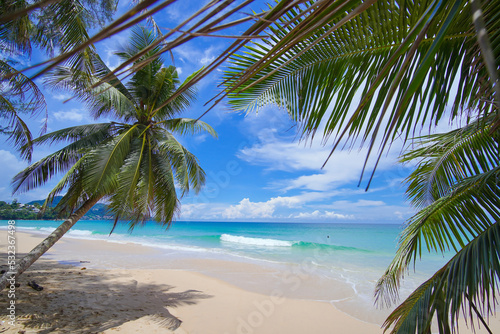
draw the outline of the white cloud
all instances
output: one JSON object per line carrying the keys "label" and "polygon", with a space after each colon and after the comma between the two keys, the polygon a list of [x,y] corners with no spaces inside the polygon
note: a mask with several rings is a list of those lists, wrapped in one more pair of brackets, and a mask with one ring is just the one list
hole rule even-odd
{"label": "white cloud", "polygon": [[275,138],[279,133],[286,137],[280,138],[280,139],[289,143],[293,144],[293,136],[289,130],[294,129],[295,123],[291,119],[289,115],[285,110],[277,108],[276,106],[266,106],[254,113],[250,113],[246,114],[241,128],[242,132],[247,134],[250,139],[255,139],[264,130],[273,131]]}
{"label": "white cloud", "polygon": [[57,120],[62,121],[71,121],[80,122],[86,118],[82,111],[77,109],[72,109],[68,111],[60,111],[53,113],[53,115]]}
{"label": "white cloud", "polygon": [[206,140],[209,136],[208,134],[204,133],[205,134],[201,134],[194,137],[193,139],[195,143],[200,144],[206,141]]}
{"label": "white cloud", "polygon": [[312,212],[302,212],[297,215],[294,215],[293,218],[300,219],[354,219],[354,215],[347,215],[335,213],[334,211],[324,211],[322,212],[318,210],[316,210]]}
{"label": "white cloud", "polygon": [[200,213],[207,209],[207,204],[201,203],[197,204],[182,204],[181,209],[181,216],[183,219],[198,218]]}
{"label": "white cloud", "polygon": [[367,200],[359,199],[356,201],[342,200],[333,202],[329,204],[321,203],[307,206],[312,206],[316,209],[331,210],[337,212],[341,211],[342,214],[353,215],[359,221],[371,221],[375,220],[382,221],[398,221],[401,223],[406,219],[415,214],[415,210],[407,205],[396,203],[398,204],[391,204],[378,200]]}
{"label": "white cloud", "polygon": [[236,219],[244,221],[249,220],[258,220],[262,221],[275,220],[281,221],[300,220],[355,220],[359,222],[377,221],[402,223],[406,219],[413,215],[414,211],[407,206],[386,204],[384,201],[359,199],[352,201],[343,200],[330,202],[332,198],[339,196],[362,196],[367,193],[362,190],[344,189],[321,192],[306,191],[294,196],[281,196],[273,197],[266,201],[254,202],[247,198],[243,198],[238,204],[230,205],[226,203],[208,202],[196,202],[201,199],[197,197],[187,200],[192,202],[187,204],[183,203],[182,208],[181,219],[192,220],[232,220]]}
{"label": "white cloud", "polygon": [[0,199],[9,201],[11,198],[11,193],[12,189],[10,184],[13,177],[19,172],[27,166],[26,162],[18,159],[15,155],[10,152],[6,150],[0,150],[0,159],[2,166],[2,178],[0,178]]}
{"label": "white cloud", "polygon": [[[182,1],[180,2],[175,2],[167,6],[161,13],[166,16],[170,22],[176,23],[180,23],[188,18],[192,12],[192,8],[187,7],[187,3],[193,6],[193,4],[189,2]],[[201,0],[197,5],[202,5],[203,3]]]}
{"label": "white cloud", "polygon": [[72,97],[70,96],[72,95],[61,93],[57,94],[53,94],[52,97],[57,100],[62,101],[66,100]]}
{"label": "white cloud", "polygon": [[221,217],[228,219],[235,219],[242,218],[246,219],[259,218],[272,218],[275,211],[278,207],[282,207],[293,208],[299,206],[301,201],[298,197],[282,197],[278,196],[265,202],[251,202],[248,197],[243,199],[236,205],[232,205],[224,210]]}
{"label": "white cloud", "polygon": [[0,150],[0,160],[2,164],[2,179],[9,179],[19,172],[21,170],[27,166],[26,162],[19,160],[15,155],[8,151],[4,150]]}
{"label": "white cloud", "polygon": [[207,49],[204,50],[202,58],[199,61],[200,64],[204,66],[208,65],[209,64],[214,60],[215,60],[215,54],[214,49],[212,46]]}
{"label": "white cloud", "polygon": [[399,211],[395,211],[394,214],[395,215],[400,219],[404,219],[403,213]]}
{"label": "white cloud", "polygon": [[[223,218],[234,219],[271,219],[336,220],[355,219],[360,222],[367,221],[394,221],[401,218],[394,216],[393,211],[403,212],[402,217],[408,217],[408,208],[404,206],[388,204],[381,199],[373,197],[373,193],[382,190],[400,192],[399,183],[392,181],[396,176],[399,180],[407,175],[400,174],[408,170],[397,169],[396,158],[399,153],[400,143],[393,144],[391,153],[383,156],[377,168],[378,186],[384,184],[383,188],[373,188],[369,193],[360,188],[355,188],[363,169],[368,150],[367,148],[356,151],[338,149],[331,157],[325,167],[321,168],[331,152],[331,143],[324,144],[320,141],[297,142],[297,138],[289,130],[291,126],[288,116],[275,108],[265,108],[258,114],[249,114],[245,119],[243,125],[251,143],[237,152],[237,157],[249,163],[265,167],[267,171],[276,173],[280,171],[289,173],[279,173],[282,179],[275,179],[268,185],[273,189],[291,193],[301,191],[299,195],[284,197],[295,201],[293,207],[287,208],[276,203],[274,197],[267,201],[252,202],[247,198],[236,205],[232,205],[224,211]],[[365,173],[370,173],[378,152],[374,152],[375,157],[369,160]],[[337,198],[342,200],[331,200]]]}
{"label": "white cloud", "polygon": [[[321,168],[331,151],[331,146],[324,146],[316,141],[307,145],[291,142],[291,138],[278,138],[276,129],[263,129],[258,134],[258,142],[239,151],[237,155],[240,159],[253,164],[266,166],[270,170],[278,170],[292,172],[301,171],[310,172],[293,179],[282,180],[275,182],[274,186],[286,191],[294,189],[303,189],[317,191],[326,191],[338,188],[343,185],[355,183],[361,175],[368,150],[363,149],[356,152],[345,150],[339,150],[334,153],[324,168]],[[383,157],[376,170],[380,171],[394,167],[396,155],[391,153],[388,157]],[[369,162],[368,172],[373,165],[373,161]]]}
{"label": "white cloud", "polygon": [[174,49],[174,52],[178,55],[180,60],[184,62],[187,60],[199,66],[205,66],[212,62],[217,54],[220,48],[213,45],[207,48],[198,48],[191,45],[184,44]]}
{"label": "white cloud", "polygon": [[[115,53],[123,48],[123,46],[129,44],[130,37],[129,36],[129,32],[125,31],[114,35],[106,40],[106,43],[99,45],[100,53],[106,66],[112,70],[116,69],[122,62],[122,61]],[[131,68],[129,64],[126,68],[127,69]]]}
{"label": "white cloud", "polygon": [[186,199],[184,199],[181,208],[181,212],[180,219],[191,220],[208,220],[215,221],[220,220],[225,209],[227,209],[228,205],[224,203],[208,202],[204,202],[200,203],[196,202],[197,198],[193,198],[190,200],[195,202],[193,203],[186,203]]}

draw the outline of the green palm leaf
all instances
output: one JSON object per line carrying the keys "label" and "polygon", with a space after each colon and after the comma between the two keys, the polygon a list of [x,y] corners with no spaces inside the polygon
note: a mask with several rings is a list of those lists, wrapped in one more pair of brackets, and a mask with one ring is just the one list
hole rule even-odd
{"label": "green palm leaf", "polygon": [[85,188],[89,193],[98,194],[102,194],[110,193],[116,186],[116,178],[115,178],[130,153],[132,143],[140,131],[138,124],[128,127],[128,128],[115,138],[107,143],[93,150],[89,158],[90,162],[85,173]]}
{"label": "green palm leaf", "polygon": [[[169,98],[177,91],[180,82],[175,67],[170,66],[160,70],[161,75],[158,75],[152,85],[152,101],[151,106],[154,111],[154,118],[161,119],[174,116],[185,111],[192,102],[196,94],[196,90],[192,87],[186,90],[181,94],[179,94],[174,100]],[[168,104],[163,103],[170,99]],[[189,78],[183,83],[184,84],[188,82]],[[160,87],[163,89],[155,89]]]}
{"label": "green palm leaf", "polygon": [[[399,306],[389,316],[383,326],[392,333],[430,333],[431,325],[434,314],[436,316],[440,333],[448,333],[456,329],[459,317],[462,312],[470,317],[471,324],[477,321],[476,316],[480,316],[482,320],[491,314],[493,305],[497,303],[496,288],[500,280],[500,223],[497,221],[479,234],[466,246],[462,249],[442,268],[418,288]],[[482,305],[479,309],[476,305]]]}
{"label": "green palm leaf", "polygon": [[92,116],[96,118],[106,115],[111,116],[127,121],[134,119],[136,112],[135,107],[134,98],[121,82],[115,77],[111,77],[110,81],[94,88],[88,88],[101,79],[97,76],[104,76],[111,72],[98,56],[91,61],[96,71],[96,75],[91,75],[69,67],[61,66],[55,69],[45,81],[48,86],[56,90],[71,90],[79,100],[86,104]]}
{"label": "green palm leaf", "polygon": [[[298,121],[304,136],[314,136],[322,125],[325,140],[334,133],[337,141],[333,149],[346,138],[353,143],[369,142],[369,156],[377,138],[382,138],[381,151],[398,135],[406,139],[428,122],[437,123],[442,119],[446,106],[452,102],[452,115],[458,115],[463,108],[480,110],[485,113],[493,107],[484,100],[493,97],[493,90],[487,79],[488,74],[479,55],[468,1],[405,1],[387,2],[379,1],[357,15],[359,9],[348,9],[344,12],[335,12],[336,7],[325,8],[318,14],[323,20],[320,26],[316,25],[317,16],[300,16],[309,6],[314,7],[316,3],[306,5],[284,17],[270,29],[270,39],[234,56],[233,61],[226,73],[225,82],[232,107],[237,110],[253,111],[269,104],[275,104],[287,110],[293,119]],[[485,13],[488,31],[497,36],[498,21],[493,13],[496,4],[488,4]],[[453,82],[459,82],[455,101],[450,100]],[[353,17],[346,21],[344,13],[353,13]],[[496,49],[496,59],[500,61],[500,51]],[[347,111],[352,107],[356,108],[353,114]]]}
{"label": "green palm leaf", "polygon": [[411,263],[421,256],[424,244],[428,251],[435,251],[444,252],[450,249],[457,251],[461,249],[475,237],[495,222],[500,220],[500,189],[498,189],[497,179],[500,174],[500,166],[489,171],[460,181],[454,190],[448,195],[440,198],[427,207],[423,209],[410,219],[401,235],[398,250],[394,259],[377,285],[376,296],[378,301],[383,301],[389,305],[397,299],[397,294],[400,279],[405,275]]}
{"label": "green palm leaf", "polygon": [[7,120],[7,127],[1,131],[9,134],[9,138],[14,144],[15,148],[25,147],[22,153],[22,157],[31,160],[32,149],[31,145],[32,137],[31,132],[22,118],[20,114],[27,114],[34,117],[44,110],[46,113],[46,103],[43,94],[35,83],[28,77],[20,73],[6,61],[0,60],[0,78],[4,78],[8,77],[8,80],[3,80],[0,87],[0,117]]}
{"label": "green palm leaf", "polygon": [[[71,140],[72,142],[65,147],[32,164],[26,169],[16,175],[13,180],[13,192],[24,192],[43,185],[50,179],[59,173],[65,173],[73,167],[71,166],[81,159],[84,154],[113,138],[115,131],[113,123],[109,124],[101,124],[85,125],[59,130],[45,135],[33,140],[33,145],[51,144],[62,141]],[[61,186],[56,186],[57,192],[62,190]],[[68,175],[63,178],[68,179]]]}
{"label": "green palm leaf", "polygon": [[498,271],[500,267],[498,253],[500,210],[500,188],[498,182],[500,170],[499,146],[491,131],[495,121],[495,114],[473,122],[460,129],[421,138],[419,147],[403,155],[402,161],[420,160],[417,167],[407,180],[408,185],[407,194],[420,211],[409,219],[401,235],[398,250],[395,257],[378,283],[375,294],[377,302],[388,305],[396,301],[401,279],[408,273],[410,265],[421,257],[423,249],[443,253],[451,249],[457,253],[450,262],[408,297],[389,317],[384,325],[386,329],[392,328],[392,333],[428,333],[435,314],[440,332],[446,333],[456,328],[460,312],[469,314],[472,322],[478,318],[482,323],[496,301],[496,287],[500,278]]}
{"label": "green palm leaf", "polygon": [[182,135],[188,134],[193,135],[201,133],[208,133],[217,139],[217,135],[215,131],[211,126],[206,123],[202,121],[193,119],[185,118],[175,118],[171,119],[158,123],[163,125],[166,129],[172,132],[178,133]]}
{"label": "green palm leaf", "polygon": [[152,155],[154,180],[153,181],[155,190],[154,205],[152,215],[157,222],[160,222],[167,227],[171,224],[172,220],[179,214],[180,207],[180,203],[177,198],[174,179],[171,166],[167,158],[160,154],[157,153]]}
{"label": "green palm leaf", "polygon": [[198,193],[205,182],[205,173],[198,164],[196,157],[192,154],[171,135],[167,135],[166,138],[159,143],[159,150],[168,160],[171,167],[175,171],[177,184],[182,189],[182,196],[190,190],[190,184],[192,185],[196,193]]}
{"label": "green palm leaf", "polygon": [[412,160],[423,159],[414,172],[407,179],[408,187],[407,194],[413,205],[419,208],[423,208],[439,198],[448,195],[453,188],[453,184],[460,179],[487,171],[492,167],[500,164],[497,141],[491,136],[490,131],[493,124],[493,117],[489,117],[486,123],[481,120],[476,121],[462,128],[443,134],[432,135],[418,140],[420,148],[411,151],[403,155],[400,161],[404,163]]}
{"label": "green palm leaf", "polygon": [[[3,43],[3,47],[5,47],[8,52],[13,53],[24,52],[31,53],[32,48],[32,44],[30,39],[30,35],[34,25],[27,15],[0,24],[0,38]],[[1,12],[3,15],[7,14],[11,14],[28,7],[27,1],[17,1],[3,1]]]}
{"label": "green palm leaf", "polygon": [[[148,201],[144,199],[145,194],[138,190],[142,189],[138,185],[142,182],[144,165],[144,159],[147,155],[146,154],[149,149],[148,145],[147,136],[144,135],[142,139],[136,138],[132,141],[128,156],[124,161],[117,176],[117,182],[118,186],[117,190],[113,196],[110,202],[119,204],[119,207],[112,205],[112,211],[117,217],[133,219],[136,218],[143,221],[149,218],[149,208],[147,205]],[[142,212],[142,215],[133,214],[133,212]]]}
{"label": "green palm leaf", "polygon": [[[24,113],[34,117],[41,111],[46,110],[45,121],[41,132],[45,132],[47,119],[46,106],[44,96],[36,84],[29,77],[12,67],[12,60],[22,52],[30,56],[33,46],[37,46],[53,56],[53,50],[67,51],[82,43],[86,42],[89,38],[87,31],[89,27],[109,19],[114,9],[115,5],[113,0],[105,1],[85,0],[81,2],[77,0],[65,0],[42,4],[32,4],[26,1],[8,0],[1,3],[0,14],[2,18],[13,15],[12,19],[1,20],[0,29],[0,36],[4,50],[0,60],[0,104],[2,112],[0,116],[9,120],[9,127],[7,131],[16,148],[24,147],[21,155],[31,161],[31,143],[32,135],[20,115]],[[94,48],[91,46],[67,59],[66,65],[83,70],[89,73],[93,71],[92,65],[89,61]]]}
{"label": "green palm leaf", "polygon": [[48,145],[69,141],[82,143],[82,146],[93,145],[102,141],[114,134],[121,128],[121,124],[112,122],[108,123],[100,123],[88,124],[61,129],[41,136],[33,140],[33,146]]}

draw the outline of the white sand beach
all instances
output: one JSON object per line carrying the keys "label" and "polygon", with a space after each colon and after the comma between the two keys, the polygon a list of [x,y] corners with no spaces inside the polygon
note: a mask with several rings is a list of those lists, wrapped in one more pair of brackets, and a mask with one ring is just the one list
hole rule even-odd
{"label": "white sand beach", "polygon": [[[195,266],[189,270],[158,269],[159,265],[154,263],[156,249],[133,244],[119,244],[106,242],[64,238],[17,280],[22,285],[16,289],[16,326],[8,325],[7,308],[2,306],[0,333],[143,333],[258,334],[285,333],[289,334],[310,333],[346,333],[359,334],[382,333],[381,324],[365,322],[338,310],[331,303],[309,300],[287,298],[280,290],[275,288],[269,293],[258,293],[242,289],[220,279],[200,274]],[[17,254],[26,253],[41,240],[41,236],[17,232]],[[151,258],[150,269],[133,269],[123,263],[130,254],[140,255],[144,258]],[[90,251],[105,258],[109,254],[110,269],[95,269],[85,251]],[[239,265],[235,263],[211,263],[207,265],[229,266],[234,266],[234,272],[251,275],[260,269],[256,266]],[[492,318],[489,323],[494,333],[500,333],[500,319]],[[36,291],[26,284],[33,280],[43,287],[43,291]],[[6,249],[6,232],[0,234],[0,248]],[[7,293],[1,293],[0,305],[8,305]],[[62,264],[53,259],[63,260],[65,256],[76,265]],[[74,255],[79,253],[82,263],[75,263]],[[202,265],[203,260],[197,259],[191,263]],[[465,326],[460,333],[467,333]],[[486,333],[479,329],[476,333]]]}

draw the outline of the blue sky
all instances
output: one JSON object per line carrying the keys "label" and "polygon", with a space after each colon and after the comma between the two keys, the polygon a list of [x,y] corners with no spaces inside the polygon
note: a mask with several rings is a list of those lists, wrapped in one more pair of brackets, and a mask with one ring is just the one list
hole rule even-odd
{"label": "blue sky", "polygon": [[[206,135],[181,138],[182,143],[197,156],[208,177],[205,189],[197,196],[191,194],[182,199],[182,213],[179,220],[323,222],[353,222],[403,223],[414,212],[405,201],[404,189],[400,182],[411,172],[411,167],[402,166],[396,162],[403,144],[395,141],[390,152],[383,157],[369,191],[365,192],[366,180],[357,187],[367,149],[340,150],[334,154],[324,169],[320,169],[331,150],[331,142],[322,145],[319,138],[314,141],[300,141],[294,126],[284,111],[272,106],[267,107],[254,114],[246,115],[229,111],[226,103],[221,103],[202,119],[213,126],[219,134],[218,140]],[[199,38],[174,50],[175,63],[182,79],[194,71],[210,63],[218,53],[224,50],[229,40],[213,38]],[[10,179],[27,165],[2,137],[0,147],[0,160],[3,166],[0,182],[0,200],[9,201],[15,198],[22,202],[44,198],[55,184],[57,177],[45,186],[28,193],[11,195]],[[57,92],[44,90],[49,112],[48,127],[50,131],[74,125],[93,122],[83,105],[75,101],[62,103],[72,95],[68,92]],[[202,105],[216,94],[222,69],[218,69],[198,84],[198,101],[185,116],[197,118],[207,109]],[[156,17],[160,27],[172,27],[186,17],[191,1],[181,1]],[[119,63],[113,53],[119,46],[127,41],[127,34],[123,33],[97,45],[100,54],[110,67],[116,67]],[[57,147],[40,147],[35,151],[34,160],[38,160]],[[43,116],[27,119],[33,133],[37,133]],[[21,59],[27,64],[39,61],[42,55],[35,54],[31,60]],[[126,4],[121,4],[118,10],[122,11],[128,8]],[[170,56],[165,56],[166,64],[171,64]],[[231,33],[239,33],[238,28]]]}

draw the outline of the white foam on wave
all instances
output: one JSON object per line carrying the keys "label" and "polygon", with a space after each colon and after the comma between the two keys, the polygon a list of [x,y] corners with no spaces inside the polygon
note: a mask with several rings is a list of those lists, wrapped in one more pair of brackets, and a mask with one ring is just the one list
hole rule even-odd
{"label": "white foam on wave", "polygon": [[[17,227],[16,225],[16,229],[19,230],[35,230],[38,228],[32,227]],[[0,230],[7,230],[9,229],[8,226],[0,226]]]}
{"label": "white foam on wave", "polygon": [[158,242],[153,241],[155,240],[148,240],[144,238],[130,238],[118,240],[108,240],[109,242],[122,243],[131,243],[140,245],[148,247],[152,247],[162,249],[174,251],[199,252],[203,252],[212,251],[211,249],[193,246],[183,245],[169,244]]}
{"label": "white foam on wave", "polygon": [[[98,238],[88,238],[93,235],[93,231],[87,230],[70,229],[65,235],[65,236],[74,238],[93,239],[100,239]],[[23,231],[28,231],[32,233],[35,233],[44,235],[49,234],[56,230],[56,227],[26,227],[22,226],[24,227],[17,227],[18,230]],[[1,229],[5,229],[2,227],[0,227]]]}
{"label": "white foam on wave", "polygon": [[90,236],[94,233],[92,231],[88,230],[81,230],[75,229],[77,230],[71,230],[66,234],[69,236],[79,237],[84,236]]}
{"label": "white foam on wave", "polygon": [[42,228],[38,229],[39,231],[51,233],[57,228],[54,227],[40,227]]}
{"label": "white foam on wave", "polygon": [[220,238],[221,241],[241,244],[257,246],[272,247],[291,247],[295,242],[273,239],[255,238],[239,236],[235,236],[227,234],[222,234]]}
{"label": "white foam on wave", "polygon": [[[46,235],[51,233],[57,228],[53,227],[30,227],[20,226],[16,226],[16,230],[23,232],[23,231],[31,233]],[[0,226],[0,230],[6,230],[9,228],[6,226]]]}

